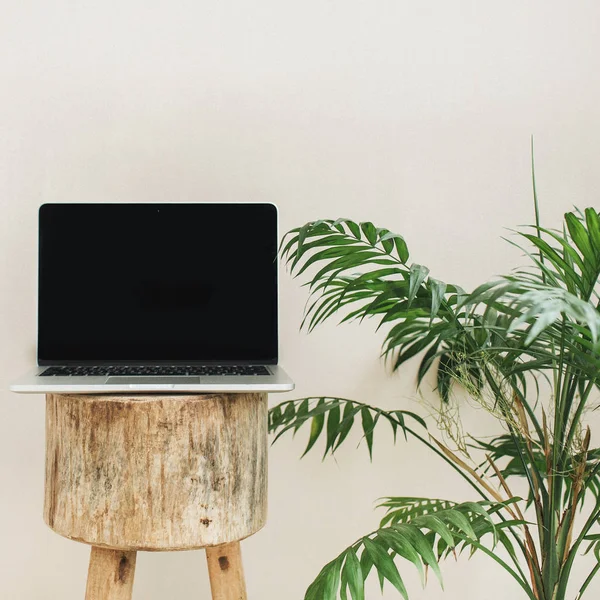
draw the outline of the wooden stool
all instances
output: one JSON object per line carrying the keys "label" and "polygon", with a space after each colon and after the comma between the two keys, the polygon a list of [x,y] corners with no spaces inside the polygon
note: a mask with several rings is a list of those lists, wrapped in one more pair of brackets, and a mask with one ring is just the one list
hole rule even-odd
{"label": "wooden stool", "polygon": [[243,600],[247,599],[241,560],[239,541],[255,533],[265,524],[267,505],[267,394],[223,394],[219,395],[155,395],[151,396],[47,395],[46,432],[46,468],[44,518],[49,527],[62,536],[92,545],[85,600],[131,600],[137,551],[167,551],[206,548],[209,573],[213,600]]}

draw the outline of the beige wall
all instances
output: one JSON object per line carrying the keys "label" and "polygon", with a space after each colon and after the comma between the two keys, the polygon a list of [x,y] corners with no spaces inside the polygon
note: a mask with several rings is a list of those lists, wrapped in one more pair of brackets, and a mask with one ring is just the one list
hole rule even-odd
{"label": "beige wall", "polygon": [[[97,2],[3,0],[0,4],[0,198],[1,213],[0,502],[0,597],[9,599],[82,598],[89,549],[51,534],[41,520],[43,473],[43,397],[10,395],[7,384],[33,363],[35,350],[36,210],[42,202],[270,201],[280,205],[282,231],[316,218],[345,216],[371,220],[405,235],[415,260],[431,266],[433,276],[469,286],[515,265],[519,254],[499,239],[509,226],[532,221],[529,136],[535,134],[538,183],[544,220],[552,226],[572,204],[598,206],[600,133],[600,4],[593,2],[343,0],[180,1],[128,0]],[[298,462],[304,440],[284,440],[271,453],[269,525],[244,545],[250,597],[263,600],[298,599],[321,566],[361,534],[377,526],[372,503],[382,495],[421,495],[468,500],[468,490],[415,444],[392,446],[387,431],[376,439],[373,465],[350,441],[335,460],[320,461],[316,454]],[[370,325],[322,328],[310,336],[297,332],[306,293],[282,271],[281,296],[281,361],[298,382],[295,395],[335,394],[388,406],[417,408],[411,368],[390,379],[377,359],[381,338]],[[145,554],[138,561],[135,598],[147,600],[207,597],[207,578],[201,553]],[[446,594],[434,581],[424,593],[408,567],[404,568],[415,599],[502,599],[519,597],[514,585],[485,558],[445,565]],[[465,414],[471,431],[479,426],[482,415],[472,411]],[[380,597],[374,581],[371,598]]]}

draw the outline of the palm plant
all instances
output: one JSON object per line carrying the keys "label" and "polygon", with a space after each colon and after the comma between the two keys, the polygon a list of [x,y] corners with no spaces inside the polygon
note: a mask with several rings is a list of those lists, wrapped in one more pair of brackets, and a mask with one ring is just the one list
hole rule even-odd
{"label": "palm plant", "polygon": [[[468,293],[458,286],[431,278],[427,267],[409,262],[409,252],[404,237],[368,223],[357,223],[347,219],[313,221],[286,234],[280,251],[296,277],[313,270],[308,282],[310,297],[302,325],[311,330],[327,319],[341,316],[341,322],[374,317],[386,331],[382,354],[395,371],[411,358],[418,356],[417,387],[428,377],[435,378],[440,411],[450,416],[460,388],[493,415],[503,427],[503,433],[490,440],[469,437],[432,435],[421,416],[403,409],[388,411],[355,400],[333,397],[315,397],[286,401],[270,410],[269,425],[276,438],[306,426],[309,430],[307,453],[324,437],[325,455],[335,453],[358,422],[371,454],[376,426],[385,422],[406,439],[418,439],[469,484],[473,491],[473,501],[460,503],[447,499],[388,497],[380,505],[387,510],[378,529],[363,536],[325,566],[306,592],[305,600],[363,600],[366,579],[376,572],[382,587],[387,580],[407,600],[408,596],[401,571],[410,562],[424,579],[429,568],[440,578],[440,562],[451,554],[483,552],[515,579],[529,600],[561,600],[581,597],[600,568],[600,448],[593,448],[585,416],[595,407],[593,391],[600,386],[599,334],[600,330],[600,216],[594,208],[567,213],[560,231],[540,226],[536,200],[536,225],[518,232],[530,264]],[[597,563],[572,596],[568,586],[575,560],[584,551],[593,551]],[[523,499],[512,492],[517,481],[528,490]],[[448,431],[459,424],[447,418]]]}

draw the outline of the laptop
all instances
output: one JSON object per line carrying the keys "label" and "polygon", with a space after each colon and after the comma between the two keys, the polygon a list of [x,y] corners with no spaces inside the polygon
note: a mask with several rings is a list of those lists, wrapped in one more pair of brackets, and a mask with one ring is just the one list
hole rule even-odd
{"label": "laptop", "polygon": [[44,204],[39,211],[38,367],[10,386],[11,391],[28,393],[245,392],[282,392],[294,389],[293,382],[278,364],[278,245],[277,208],[271,204],[246,204],[175,203],[169,204]]}

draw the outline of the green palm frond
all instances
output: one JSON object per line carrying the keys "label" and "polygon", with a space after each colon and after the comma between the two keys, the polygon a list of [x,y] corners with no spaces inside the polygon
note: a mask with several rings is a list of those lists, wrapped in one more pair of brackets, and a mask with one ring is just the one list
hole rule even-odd
{"label": "green palm frond", "polygon": [[[387,497],[377,507],[385,507],[387,511],[380,523],[380,527],[393,526],[404,523],[428,524],[431,530],[427,535],[434,536],[440,517],[452,531],[460,531],[468,528],[478,539],[491,531],[493,534],[494,546],[499,540],[512,558],[516,561],[516,554],[513,544],[502,530],[510,525],[525,524],[525,522],[513,519],[507,520],[503,519],[496,525],[490,520],[491,516],[519,501],[521,498],[514,498],[502,503],[494,502],[470,502],[458,503],[447,500],[409,497]],[[450,545],[443,535],[437,541],[437,550],[436,555],[438,559],[447,557],[450,552],[456,553],[456,545]],[[460,552],[470,544],[464,539],[460,545]],[[471,553],[475,552],[476,547],[470,546]]]}
{"label": "green palm frond", "polygon": [[[492,550],[484,545],[481,539],[488,534],[492,536],[492,549],[499,538],[507,539],[502,530],[507,527],[520,525],[519,521],[495,523],[492,515],[507,505],[479,502],[454,503],[449,501],[403,498],[389,499],[389,503],[406,507],[403,518],[388,526],[383,526],[357,541],[324,567],[306,593],[305,600],[349,600],[364,600],[364,585],[371,572],[377,573],[382,589],[385,581],[393,585],[404,598],[408,600],[408,592],[397,564],[402,559],[412,564],[419,573],[423,586],[426,582],[425,573],[430,568],[442,584],[440,561],[451,553],[467,548],[473,551],[481,550],[491,554]],[[533,597],[522,575],[504,563],[529,596]],[[430,514],[419,513],[414,504],[424,505],[428,502],[437,509]],[[412,512],[413,516],[408,518],[407,514]]]}
{"label": "green palm frond", "polygon": [[324,457],[329,453],[333,454],[346,439],[354,425],[355,421],[359,420],[369,453],[372,458],[374,439],[374,432],[379,421],[388,423],[392,430],[395,440],[399,429],[406,437],[408,433],[415,434],[408,423],[427,430],[426,422],[418,415],[410,411],[399,410],[387,411],[359,402],[342,398],[320,397],[311,397],[283,402],[269,411],[269,432],[276,434],[273,443],[289,431],[294,434],[305,425],[310,425],[309,439],[304,454],[311,450],[321,436],[326,438]]}
{"label": "green palm frond", "polygon": [[295,276],[303,274],[310,266],[321,266],[310,282],[311,294],[316,297],[307,310],[309,328],[316,326],[342,307],[352,303],[361,303],[361,307],[348,314],[345,320],[387,313],[392,306],[403,315],[412,316],[427,311],[429,317],[434,318],[444,301],[446,293],[454,293],[456,298],[457,289],[433,278],[428,277],[429,269],[419,264],[406,265],[410,254],[403,237],[386,229],[376,228],[371,222],[357,223],[347,219],[319,221],[309,223],[286,234],[281,245],[281,254]]}
{"label": "green palm frond", "polygon": [[[342,267],[343,261],[337,265],[338,269],[352,268],[352,263],[356,265],[386,257],[392,261],[388,264],[396,263],[407,264],[409,253],[403,237],[386,229],[375,227],[371,222],[356,223],[348,219],[322,220],[309,223],[299,228],[293,229],[284,236],[280,249],[282,256],[290,262],[293,270],[307,252],[323,248],[331,250],[331,246],[353,246],[346,251],[340,250],[330,255],[315,255],[301,267],[300,273],[314,262],[323,258],[347,258],[349,262],[347,267]],[[357,261],[356,254],[361,252],[368,252],[367,261],[362,257]]]}
{"label": "green palm frond", "polygon": [[[310,267],[320,268],[310,281],[311,295],[302,325],[311,329],[345,309],[341,322],[379,316],[379,327],[387,325],[391,326],[384,341],[382,356],[391,360],[394,370],[422,351],[432,347],[419,371],[419,383],[441,354],[452,349],[447,340],[467,339],[469,335],[459,321],[461,315],[454,310],[465,296],[464,290],[456,285],[448,284],[428,276],[428,269],[418,264],[406,265],[409,255],[404,238],[385,229],[377,229],[370,223],[355,223],[347,219],[335,221],[316,221],[289,233],[282,242],[282,255],[296,277]],[[443,397],[447,398],[453,381],[459,381],[459,376],[452,377],[452,367],[459,364],[456,360],[448,360],[439,376],[439,388]],[[472,363],[469,367],[474,375],[477,368]],[[481,377],[476,375],[475,380],[480,381]]]}
{"label": "green palm frond", "polygon": [[389,524],[393,525],[407,522],[414,518],[429,515],[456,507],[458,503],[446,500],[434,499],[418,497],[389,497],[384,499],[377,507],[385,507],[387,511],[385,517],[380,521],[380,526],[383,527]]}

